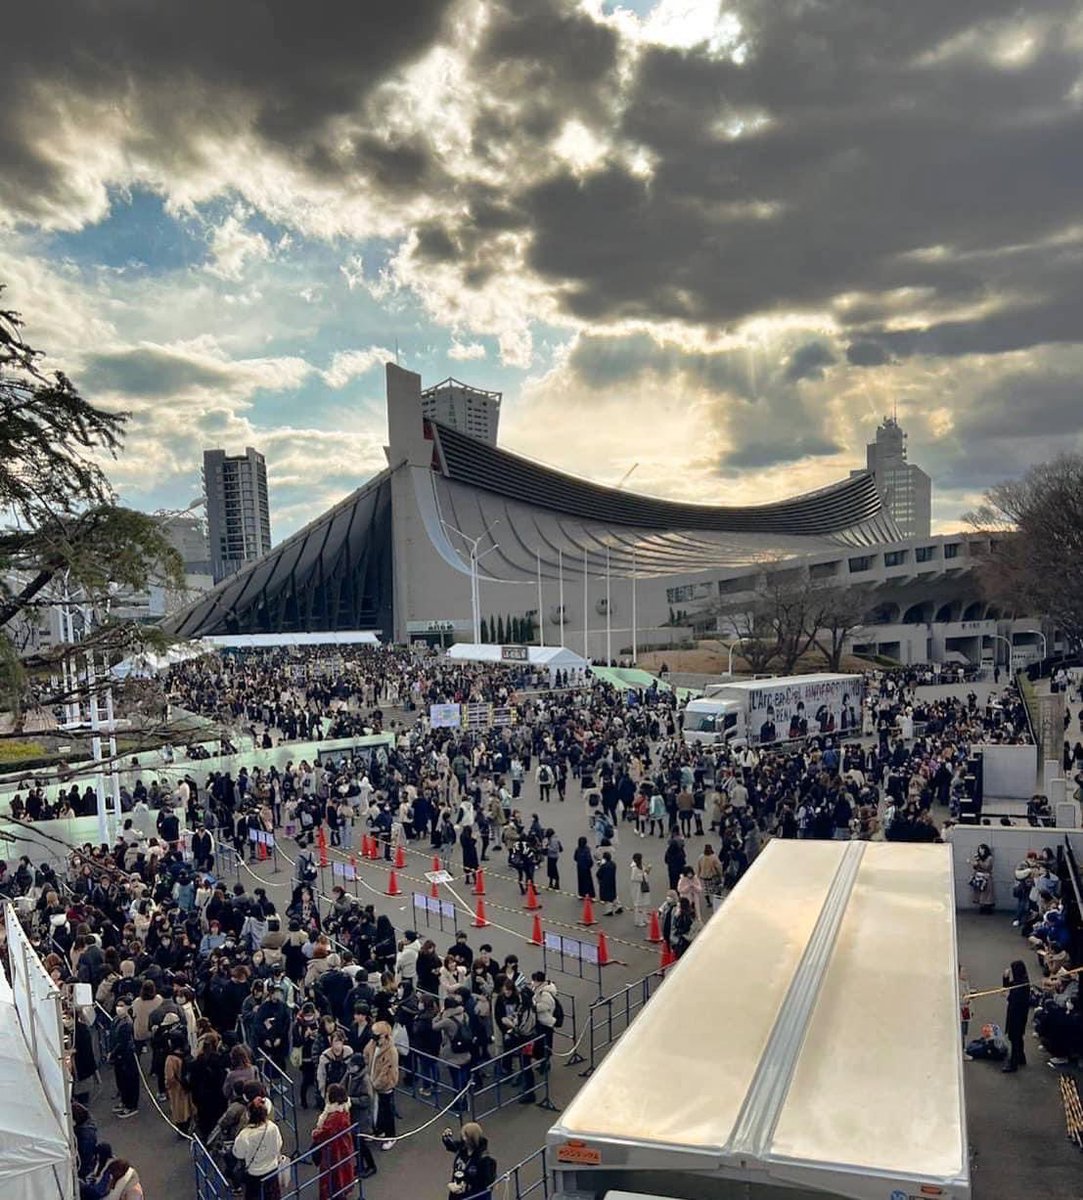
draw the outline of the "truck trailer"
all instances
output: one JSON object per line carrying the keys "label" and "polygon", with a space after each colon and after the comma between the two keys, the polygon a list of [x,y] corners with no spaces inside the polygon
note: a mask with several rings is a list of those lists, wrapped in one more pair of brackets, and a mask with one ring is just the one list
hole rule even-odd
{"label": "truck trailer", "polygon": [[758,746],[803,739],[809,736],[856,737],[861,734],[864,681],[861,675],[813,674],[721,683],[709,685],[704,696],[689,702],[684,712],[683,735],[686,744]]}
{"label": "truck trailer", "polygon": [[952,857],[949,845],[777,840],[769,844],[547,1134],[552,1200],[606,1200],[617,1195],[706,1200],[970,1200],[970,1184],[963,1083]]}

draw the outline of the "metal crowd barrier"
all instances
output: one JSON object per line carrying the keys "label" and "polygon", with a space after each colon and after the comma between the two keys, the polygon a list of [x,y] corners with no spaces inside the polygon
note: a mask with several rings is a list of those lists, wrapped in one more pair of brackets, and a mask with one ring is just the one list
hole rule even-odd
{"label": "metal crowd barrier", "polygon": [[284,1120],[292,1133],[295,1152],[300,1150],[294,1079],[260,1048],[256,1053],[256,1064],[267,1085],[268,1093],[274,1107],[275,1117],[281,1128]]}
{"label": "metal crowd barrier", "polygon": [[[586,1069],[579,1074],[584,1078],[589,1077],[596,1068],[599,1053],[617,1040],[630,1025],[663,981],[664,976],[656,972],[626,986],[608,997],[603,997],[592,1004],[588,1012]],[[573,1059],[566,1065],[572,1065]]]}

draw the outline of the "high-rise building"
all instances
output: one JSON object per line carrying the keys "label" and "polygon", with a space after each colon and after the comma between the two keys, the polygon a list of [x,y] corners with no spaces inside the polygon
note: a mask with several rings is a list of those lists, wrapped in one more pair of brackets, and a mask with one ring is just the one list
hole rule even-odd
{"label": "high-rise building", "polygon": [[875,442],[867,444],[867,471],[873,475],[887,511],[894,520],[904,537],[925,537],[931,534],[931,481],[929,476],[916,465],[907,461],[906,436],[894,417],[886,417],[877,428]]}
{"label": "high-rise building", "polygon": [[204,451],[203,478],[212,571],[216,583],[237,571],[245,562],[259,558],[271,549],[271,538],[265,457],[249,446],[242,455],[230,456],[218,449]]}
{"label": "high-rise building", "polygon": [[422,410],[423,416],[494,445],[497,441],[502,394],[472,387],[450,378],[425,390],[422,394]]}

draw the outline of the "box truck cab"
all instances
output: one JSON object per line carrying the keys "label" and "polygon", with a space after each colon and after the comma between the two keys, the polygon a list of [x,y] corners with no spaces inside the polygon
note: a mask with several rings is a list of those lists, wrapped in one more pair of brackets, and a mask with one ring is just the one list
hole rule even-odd
{"label": "box truck cab", "polygon": [[683,734],[685,743],[689,745],[714,745],[731,744],[736,737],[744,742],[744,723],[740,705],[736,701],[709,697],[691,700],[685,708],[683,720]]}

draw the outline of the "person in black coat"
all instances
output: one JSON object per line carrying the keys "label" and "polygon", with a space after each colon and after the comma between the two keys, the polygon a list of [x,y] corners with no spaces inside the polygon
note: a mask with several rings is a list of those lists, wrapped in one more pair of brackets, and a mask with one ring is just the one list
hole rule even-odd
{"label": "person in black coat", "polygon": [[580,836],[573,856],[575,862],[577,874],[577,894],[580,899],[590,898],[594,899],[596,895],[593,875],[594,859],[585,836]]}
{"label": "person in black coat", "polygon": [[1025,963],[1015,959],[1004,974],[1003,980],[1004,986],[1008,987],[1005,1032],[1011,1047],[1009,1061],[1001,1070],[1005,1073],[1011,1073],[1026,1064],[1024,1038],[1030,1007],[1030,982]]}
{"label": "person in black coat", "polygon": [[667,846],[664,857],[667,868],[670,890],[676,890],[680,876],[687,863],[687,859],[683,839],[678,835],[673,835]]}
{"label": "person in black coat", "polygon": [[602,860],[597,867],[598,893],[600,901],[607,905],[605,915],[612,915],[623,912],[623,908],[619,904],[617,894],[617,868],[609,850],[602,850]]}
{"label": "person in black coat", "polygon": [[449,1200],[458,1200],[467,1196],[475,1200],[490,1200],[492,1186],[495,1181],[497,1169],[495,1159],[487,1153],[488,1143],[481,1126],[475,1122],[467,1122],[462,1126],[459,1137],[455,1137],[450,1128],[443,1130],[442,1139],[444,1147],[455,1155],[451,1179],[448,1185]]}
{"label": "person in black coat", "polygon": [[465,883],[470,884],[474,882],[476,872],[479,866],[479,861],[477,843],[472,826],[467,825],[462,828],[459,838],[462,855],[462,861]]}

